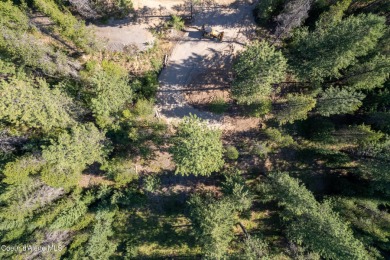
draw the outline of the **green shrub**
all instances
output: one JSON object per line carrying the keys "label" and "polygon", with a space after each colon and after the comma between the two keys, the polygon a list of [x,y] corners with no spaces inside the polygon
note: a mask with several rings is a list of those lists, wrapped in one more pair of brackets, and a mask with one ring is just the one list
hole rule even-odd
{"label": "green shrub", "polygon": [[116,159],[109,162],[106,162],[101,168],[101,169],[106,171],[108,174],[110,178],[114,180],[117,186],[125,186],[132,181],[138,178],[138,174],[136,172],[135,167],[131,161],[129,160],[124,160]]}
{"label": "green shrub", "polygon": [[154,115],[154,102],[144,99],[139,99],[134,107],[134,111],[133,112],[136,116],[138,118],[146,118]]}
{"label": "green shrub", "polygon": [[184,29],[185,27],[185,25],[183,19],[180,17],[175,15],[171,15],[171,18],[169,22],[168,21],[168,26],[172,27],[177,30],[179,30],[179,31]]}
{"label": "green shrub", "polygon": [[158,89],[159,84],[158,80],[158,76],[156,72],[152,71],[149,71],[142,77],[133,81],[131,85],[133,90],[136,94],[136,98],[139,99],[150,99],[154,98]]}
{"label": "green shrub", "polygon": [[259,156],[261,158],[266,158],[268,154],[270,151],[269,147],[265,144],[267,143],[260,142],[253,145],[251,150],[251,154]]}
{"label": "green shrub", "polygon": [[230,145],[226,147],[225,154],[228,159],[233,160],[237,160],[239,156],[239,153],[237,149],[233,146]]}
{"label": "green shrub", "polygon": [[218,114],[222,114],[226,111],[228,107],[228,103],[222,98],[218,98],[211,101],[211,102],[208,106],[209,110],[214,113]]}
{"label": "green shrub", "polygon": [[268,128],[264,130],[265,134],[267,135],[270,140],[270,141],[275,143],[279,146],[281,147],[285,147],[289,146],[294,143],[294,142],[293,138],[289,135],[283,133],[278,130],[279,129],[273,128]]}
{"label": "green shrub", "polygon": [[260,117],[264,116],[270,112],[272,108],[272,104],[271,100],[267,98],[263,98],[263,99],[254,103],[250,104],[244,104],[240,105],[243,107],[245,115],[256,117]]}
{"label": "green shrub", "polygon": [[153,192],[159,189],[160,185],[161,185],[160,180],[157,176],[153,175],[148,175],[150,176],[145,177],[144,182],[144,187],[145,191],[149,192]]}

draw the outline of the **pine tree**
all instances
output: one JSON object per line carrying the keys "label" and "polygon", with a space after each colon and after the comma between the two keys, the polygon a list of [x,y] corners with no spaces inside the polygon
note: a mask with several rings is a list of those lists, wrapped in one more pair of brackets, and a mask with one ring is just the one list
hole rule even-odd
{"label": "pine tree", "polygon": [[46,74],[51,75],[61,76],[74,74],[69,61],[62,51],[55,50],[52,46],[43,42],[39,39],[39,32],[30,25],[28,16],[10,1],[0,1],[0,28],[0,51],[4,58],[8,58],[13,61],[19,66],[26,66],[35,70],[38,70]]}
{"label": "pine tree", "polygon": [[274,105],[274,112],[276,120],[281,124],[292,123],[297,120],[302,120],[307,118],[307,114],[315,107],[316,101],[313,97],[304,95],[296,94],[288,94],[285,102]]}
{"label": "pine tree", "polygon": [[106,155],[103,143],[105,139],[104,134],[99,131],[93,124],[89,123],[89,124],[74,126],[71,130],[71,134],[66,132],[59,135],[57,140],[52,142],[51,146],[43,147],[42,156],[45,162],[41,173],[43,181],[49,185],[55,187],[62,187],[67,188],[75,185],[84,169],[95,162],[102,162]]}
{"label": "pine tree", "polygon": [[125,105],[132,102],[133,92],[129,84],[129,79],[126,70],[112,62],[108,61],[103,61],[101,65],[93,64],[83,72],[83,77],[88,87],[86,89],[88,102],[100,127],[108,127],[112,122],[112,116],[124,109]]}
{"label": "pine tree", "polygon": [[387,79],[388,80],[390,73],[390,57],[383,55],[377,55],[367,61],[368,62],[358,63],[350,67],[344,74],[344,76],[340,79],[354,89],[371,90],[375,88],[382,87]]}
{"label": "pine tree", "polygon": [[352,88],[342,88],[330,87],[321,93],[320,96],[317,100],[317,104],[316,109],[320,115],[324,116],[328,116],[338,114],[342,114],[351,113],[357,110],[362,104],[362,100],[364,99],[365,95],[359,92],[355,92]]}
{"label": "pine tree", "polygon": [[57,128],[66,128],[76,123],[69,113],[73,106],[71,100],[58,89],[50,90],[48,85],[43,79],[35,78],[36,83],[34,84],[33,80],[26,77],[17,78],[13,77],[8,81],[0,80],[0,109],[0,119],[14,126],[23,130],[32,129],[36,129],[41,130],[47,133],[52,130]]}
{"label": "pine tree", "polygon": [[328,27],[341,21],[343,17],[345,12],[351,4],[352,0],[341,0],[339,1],[338,1],[334,4],[330,6],[329,10],[321,15],[319,19],[316,23],[316,27],[318,28],[325,29]]}
{"label": "pine tree", "polygon": [[350,65],[357,61],[357,58],[367,55],[369,51],[374,49],[380,37],[384,36],[385,30],[385,18],[371,14],[365,15],[362,14],[357,16],[351,16],[339,22],[333,23],[324,28],[318,27],[312,32],[308,32],[307,28],[300,30],[296,33],[293,41],[290,46],[291,64],[301,79],[311,81],[324,81],[324,78],[331,77],[341,77],[340,70],[345,69]]}
{"label": "pine tree", "polygon": [[94,226],[93,230],[88,242],[86,250],[86,255],[94,259],[109,259],[114,253],[118,245],[113,238],[114,234],[112,228],[112,224],[114,220],[115,210],[111,209],[112,210],[99,210],[95,216],[96,222]]}
{"label": "pine tree", "polygon": [[177,166],[176,173],[183,175],[188,175],[190,174],[207,176],[214,172],[219,170],[223,165],[223,148],[221,140],[221,132],[218,130],[214,130],[209,128],[206,123],[194,115],[190,115],[189,117],[185,117],[178,127],[177,136],[171,151],[173,155],[173,159]]}
{"label": "pine tree", "polygon": [[269,175],[272,184],[274,195],[280,206],[284,206],[284,211],[282,215],[287,224],[287,234],[290,239],[297,243],[308,247],[315,252],[318,252],[322,257],[326,258],[346,260],[349,259],[368,259],[370,258],[362,243],[355,238],[349,226],[333,211],[328,203],[321,203],[317,202],[312,193],[308,190],[295,179],[284,173],[273,173]]}
{"label": "pine tree", "polygon": [[84,21],[79,20],[74,16],[63,6],[59,9],[60,2],[49,0],[34,0],[33,2],[35,7],[41,12],[49,16],[54,22],[58,26],[61,36],[71,40],[75,45],[81,48],[85,51],[92,51],[95,44],[92,32],[86,28]]}
{"label": "pine tree", "polygon": [[234,236],[233,231],[233,227],[235,223],[234,208],[230,201],[225,199],[217,200],[213,198],[209,193],[204,195],[196,195],[192,196],[189,202],[190,208],[191,220],[194,226],[196,236],[201,245],[203,254],[208,258],[213,259],[223,259],[227,252],[228,247]]}
{"label": "pine tree", "polygon": [[232,93],[239,103],[252,104],[250,103],[260,102],[264,97],[268,97],[272,92],[272,84],[277,83],[284,79],[287,67],[287,62],[280,51],[277,50],[264,41],[257,42],[250,46],[243,52],[239,56],[234,65],[234,70],[236,77],[232,86]]}

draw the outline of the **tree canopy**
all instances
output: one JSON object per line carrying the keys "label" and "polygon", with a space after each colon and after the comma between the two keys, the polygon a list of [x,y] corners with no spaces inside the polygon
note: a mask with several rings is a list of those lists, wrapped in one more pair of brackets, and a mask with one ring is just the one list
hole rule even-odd
{"label": "tree canopy", "polygon": [[223,148],[221,140],[221,132],[218,130],[211,129],[200,119],[194,115],[190,115],[189,117],[184,118],[182,122],[178,126],[176,139],[171,151],[173,155],[173,159],[176,164],[176,173],[184,175],[188,175],[190,174],[207,176],[214,172],[219,170],[223,165]]}
{"label": "tree canopy", "polygon": [[287,62],[282,53],[264,41],[259,42],[255,42],[242,52],[234,65],[234,71],[236,76],[232,86],[232,94],[238,101],[240,103],[250,104],[261,100],[262,98],[267,97],[273,92],[273,84],[280,82],[285,78],[287,67]]}
{"label": "tree canopy", "polygon": [[275,193],[275,197],[278,201],[280,206],[284,207],[283,219],[288,223],[288,227],[287,232],[289,237],[297,243],[309,246],[313,251],[318,252],[323,258],[342,259],[368,259],[369,256],[362,243],[354,237],[353,233],[349,226],[333,211],[327,202],[321,203],[317,202],[312,193],[308,190],[295,179],[284,173],[274,173],[269,176]]}
{"label": "tree canopy", "polygon": [[290,47],[290,53],[294,61],[291,64],[298,74],[301,79],[312,81],[324,81],[324,78],[340,76],[340,70],[344,69],[355,62],[357,58],[365,55],[374,48],[378,41],[385,33],[385,21],[383,17],[371,14],[361,14],[356,16],[350,16],[338,22],[331,24],[325,28],[317,27],[313,32],[309,32],[306,28],[300,30],[294,35],[294,39]]}

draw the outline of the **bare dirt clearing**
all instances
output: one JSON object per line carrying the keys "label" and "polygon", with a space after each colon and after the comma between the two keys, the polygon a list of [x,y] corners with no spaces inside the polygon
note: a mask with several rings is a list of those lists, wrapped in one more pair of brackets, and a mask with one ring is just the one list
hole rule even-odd
{"label": "bare dirt clearing", "polygon": [[108,50],[113,51],[123,51],[127,48],[132,48],[133,53],[135,51],[134,49],[141,51],[145,50],[153,45],[154,39],[153,35],[148,28],[150,26],[147,24],[132,24],[130,18],[121,20],[110,20],[107,24],[101,25],[92,25],[89,27],[93,28],[98,38],[103,39],[103,47]]}
{"label": "bare dirt clearing", "polygon": [[[244,131],[256,126],[260,123],[258,119],[239,118],[235,116],[211,113],[201,108],[218,98],[223,98],[226,102],[230,101],[228,88],[232,79],[231,65],[234,55],[245,46],[255,34],[255,25],[253,20],[252,11],[254,7],[252,3],[245,1],[217,0],[193,6],[193,19],[191,25],[187,27],[184,36],[170,38],[175,45],[169,57],[167,66],[161,73],[159,78],[160,88],[157,97],[157,104],[156,108],[157,114],[169,123],[177,122],[182,118],[190,114],[195,114],[199,117],[208,120],[210,124],[228,131]],[[98,36],[103,39],[107,39],[106,48],[115,51],[124,51],[128,48],[144,50],[152,45],[154,38],[149,29],[154,28],[171,14],[178,14],[186,16],[190,14],[188,1],[168,0],[151,1],[140,0],[133,2],[136,12],[135,16],[122,20],[111,20],[105,25],[94,26]],[[222,42],[202,37],[202,25],[207,25],[220,32],[225,32]]]}
{"label": "bare dirt clearing", "polygon": [[[191,92],[196,91],[219,89],[227,88],[231,80],[231,63],[235,53],[244,47],[254,33],[254,23],[252,15],[253,5],[247,2],[235,2],[234,4],[227,6],[210,5],[210,6],[197,7],[196,12],[192,26],[188,27],[184,36],[176,45],[169,59],[168,66],[162,72],[160,76],[160,89],[158,95],[158,103],[157,108],[161,116],[169,122],[176,121],[190,113],[195,114],[199,117],[208,120],[212,124],[224,128],[224,116],[215,114],[195,108],[189,104],[185,97],[185,92],[191,100]],[[222,42],[211,39],[202,38],[201,26],[205,24],[211,26],[216,30],[224,32],[224,38]]]}

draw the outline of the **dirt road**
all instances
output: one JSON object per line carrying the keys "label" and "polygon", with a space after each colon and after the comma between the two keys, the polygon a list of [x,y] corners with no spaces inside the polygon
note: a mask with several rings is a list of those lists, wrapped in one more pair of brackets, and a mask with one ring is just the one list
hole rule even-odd
{"label": "dirt road", "polygon": [[[168,122],[175,121],[190,113],[195,114],[199,117],[208,120],[213,124],[221,124],[222,116],[199,110],[189,105],[185,100],[184,93],[190,84],[196,83],[201,84],[204,79],[202,75],[207,75],[209,72],[218,70],[224,72],[228,68],[234,53],[243,48],[254,30],[254,24],[252,15],[253,5],[247,2],[240,1],[228,6],[209,6],[202,9],[198,8],[194,21],[183,37],[176,45],[172,53],[169,58],[168,66],[163,70],[160,76],[160,88],[158,94],[157,110],[161,117],[165,118]],[[200,29],[203,24],[211,26],[218,31],[224,31],[224,38],[222,42],[210,39],[203,38]],[[226,77],[228,77],[228,73],[221,73]]]}

